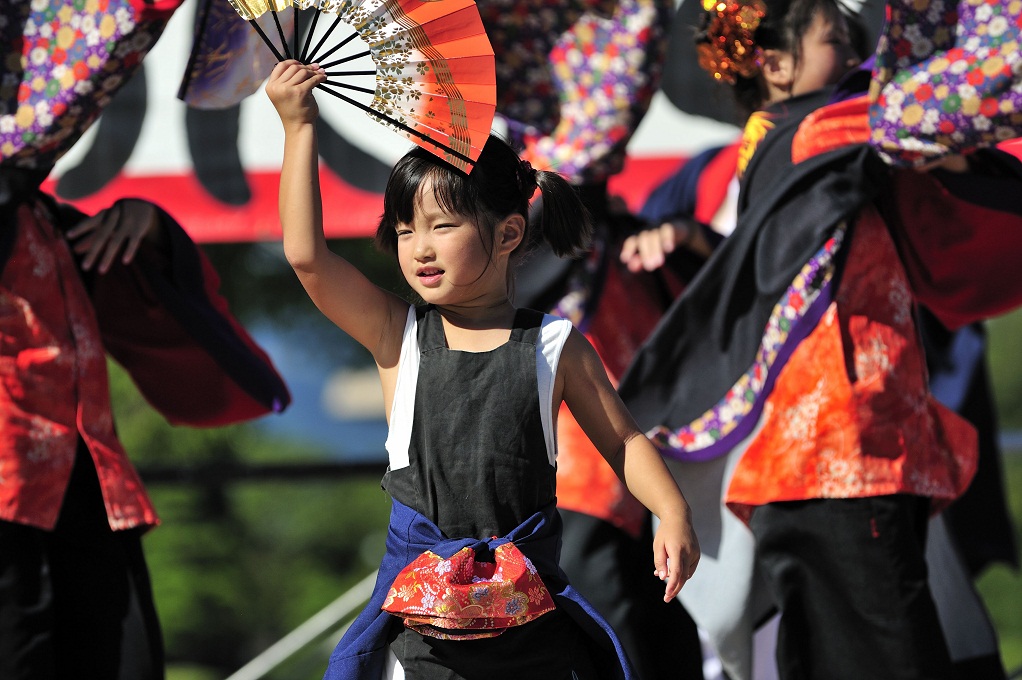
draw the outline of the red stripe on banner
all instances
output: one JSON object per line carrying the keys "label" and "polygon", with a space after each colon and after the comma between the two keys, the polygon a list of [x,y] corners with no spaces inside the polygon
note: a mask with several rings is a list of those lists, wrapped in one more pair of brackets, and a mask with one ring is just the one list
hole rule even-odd
{"label": "red stripe on banner", "polygon": [[[104,209],[120,198],[131,197],[149,200],[163,208],[178,221],[195,241],[208,243],[276,240],[282,238],[277,209],[279,172],[250,172],[246,174],[252,194],[250,201],[244,206],[231,206],[216,200],[201,185],[193,175],[121,175],[101,190],[85,198],[73,200],[57,197],[90,215]],[[320,172],[324,202],[324,230],[328,238],[371,237],[375,231],[382,208],[382,195],[354,188],[325,168]],[[623,172],[611,179],[609,185],[611,193],[621,197],[631,210],[637,210],[653,188],[681,165],[682,159],[675,157],[627,158]],[[50,193],[55,192],[56,182],[49,179],[42,187]]]}
{"label": "red stripe on banner", "polygon": [[[175,218],[196,242],[223,242],[277,240],[282,235],[278,214],[279,172],[247,172],[246,176],[252,196],[244,206],[234,206],[218,201],[207,192],[193,175],[122,175],[99,191],[85,198],[73,200],[57,197],[90,215],[108,207],[119,198],[130,197],[146,199],[160,206]],[[324,230],[328,238],[366,237],[374,233],[382,208],[382,195],[353,188],[325,168],[321,173],[321,186],[324,197]],[[55,191],[55,181],[47,181],[42,187],[51,193]]]}

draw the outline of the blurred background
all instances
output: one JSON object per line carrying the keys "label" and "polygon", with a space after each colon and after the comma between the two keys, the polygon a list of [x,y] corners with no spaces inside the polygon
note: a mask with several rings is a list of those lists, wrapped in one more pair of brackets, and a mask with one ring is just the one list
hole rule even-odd
{"label": "blurred background", "polygon": [[[197,2],[186,0],[137,76],[119,92],[100,120],[62,160],[49,182],[49,190],[86,211],[99,210],[123,195],[147,197],[163,206],[200,242],[222,277],[222,291],[235,313],[267,350],[292,389],[294,402],[286,412],[243,426],[214,430],[175,429],[149,408],[117,365],[111,365],[118,430],[150,489],[164,524],[146,537],[145,545],[167,646],[170,680],[213,680],[252,677],[238,670],[297,629],[304,632],[294,646],[302,649],[264,676],[292,680],[319,678],[340,631],[332,612],[307,622],[373,573],[381,556],[390,503],[378,484],[385,468],[385,429],[379,385],[369,355],[323,318],[301,290],[277,243],[276,182],[282,144],[278,120],[261,92],[232,108],[216,111],[191,110],[175,97],[188,58]],[[321,100],[326,226],[333,248],[355,262],[379,284],[400,293],[404,287],[390,261],[373,250],[368,240],[380,207],[379,196],[390,165],[409,144],[357,112]],[[724,104],[706,93],[689,92],[692,63],[684,58],[688,37],[680,23],[673,35],[663,86],[629,147],[628,163],[609,188],[635,210],[653,186],[696,152],[736,137]],[[1002,432],[1005,478],[1017,527],[1022,526],[1022,337],[1022,311],[989,322],[990,361]],[[1003,660],[1010,673],[1022,668],[1022,582],[1018,573],[998,564],[984,574],[978,584],[999,630]],[[697,103],[683,114],[678,102]]]}

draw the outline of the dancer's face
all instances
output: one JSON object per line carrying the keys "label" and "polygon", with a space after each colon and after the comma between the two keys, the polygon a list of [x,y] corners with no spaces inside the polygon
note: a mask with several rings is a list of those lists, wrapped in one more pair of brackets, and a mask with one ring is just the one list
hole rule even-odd
{"label": "dancer's face", "polygon": [[847,23],[842,19],[835,23],[825,16],[823,12],[817,11],[812,23],[802,39],[801,48],[801,57],[798,63],[793,63],[790,96],[795,96],[817,90],[827,86],[836,84],[843,76],[858,65],[860,61],[852,45]]}

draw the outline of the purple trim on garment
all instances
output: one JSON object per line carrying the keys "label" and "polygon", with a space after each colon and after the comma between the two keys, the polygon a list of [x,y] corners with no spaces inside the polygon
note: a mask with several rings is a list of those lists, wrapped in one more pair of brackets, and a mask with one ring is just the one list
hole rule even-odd
{"label": "purple trim on garment", "polygon": [[869,113],[871,144],[890,165],[917,166],[951,154],[968,154],[978,148],[992,147],[1022,134],[1019,118],[1022,107],[1021,88],[1022,55],[1019,51],[1019,12],[1016,0],[986,0],[982,2],[959,2],[955,0],[930,0],[926,3],[892,0],[887,6],[888,20],[876,48],[876,67],[871,91],[875,92]]}
{"label": "purple trim on garment", "polygon": [[774,363],[768,373],[761,392],[753,403],[749,412],[739,418],[735,429],[714,443],[702,449],[693,450],[669,448],[660,450],[664,456],[686,462],[704,462],[726,455],[755,429],[767,397],[769,396],[781,370],[800,343],[811,334],[830,305],[832,298],[832,283],[828,282],[820,290],[818,297],[809,307],[806,314],[794,324],[788,339],[779,351]]}
{"label": "purple trim on garment", "polygon": [[779,301],[765,328],[755,359],[750,367],[715,405],[693,421],[675,429],[660,425],[646,433],[664,456],[685,461],[707,461],[726,454],[755,428],[766,397],[770,394],[777,376],[795,349],[814,329],[833,299],[832,285],[836,271],[836,260],[845,236],[845,229],[840,226],[833,236],[803,267]]}
{"label": "purple trim on garment", "polygon": [[860,96],[866,92],[870,83],[875,63],[875,55],[871,55],[864,62],[844,76],[835,87],[828,103],[835,103],[845,101]]}

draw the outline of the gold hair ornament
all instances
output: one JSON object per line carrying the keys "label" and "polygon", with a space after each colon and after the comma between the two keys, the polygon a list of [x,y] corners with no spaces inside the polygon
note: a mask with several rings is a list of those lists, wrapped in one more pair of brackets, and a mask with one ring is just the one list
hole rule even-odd
{"label": "gold hair ornament", "polygon": [[699,65],[716,79],[734,85],[738,76],[749,78],[756,74],[760,66],[760,48],[754,43],[754,33],[766,13],[766,4],[761,0],[702,0],[703,7],[709,14],[704,38],[697,46]]}

